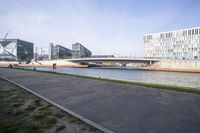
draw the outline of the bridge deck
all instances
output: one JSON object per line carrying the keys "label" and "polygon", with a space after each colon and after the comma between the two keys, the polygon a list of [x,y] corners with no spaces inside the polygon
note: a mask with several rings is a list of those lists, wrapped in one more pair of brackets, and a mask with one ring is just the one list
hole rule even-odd
{"label": "bridge deck", "polygon": [[95,62],[100,61],[98,62],[103,61],[108,61],[123,62],[135,62],[139,63],[137,62],[142,63],[157,62],[161,61],[159,60],[161,59],[152,59],[138,58],[78,58],[74,59],[67,59],[67,61],[78,62],[88,62],[97,61]]}

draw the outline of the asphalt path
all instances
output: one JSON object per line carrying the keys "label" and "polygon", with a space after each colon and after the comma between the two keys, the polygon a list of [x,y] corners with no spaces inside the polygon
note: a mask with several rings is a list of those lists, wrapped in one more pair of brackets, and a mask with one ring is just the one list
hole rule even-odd
{"label": "asphalt path", "polygon": [[200,133],[200,95],[192,94],[188,93],[171,91],[133,85],[123,84],[84,78],[47,73],[21,70],[0,68],[0,76],[4,77],[25,87],[44,97],[98,124],[115,132],[122,133]]}

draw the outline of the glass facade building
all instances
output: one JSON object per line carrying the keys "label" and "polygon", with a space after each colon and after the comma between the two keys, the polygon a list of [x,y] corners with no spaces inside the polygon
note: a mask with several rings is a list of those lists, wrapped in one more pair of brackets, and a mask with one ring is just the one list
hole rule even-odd
{"label": "glass facade building", "polygon": [[25,41],[18,39],[1,39],[0,42],[0,60],[9,61],[19,60],[20,61],[31,61],[31,60],[33,57],[33,48],[34,44],[30,42]]}
{"label": "glass facade building", "polygon": [[144,38],[144,56],[147,58],[151,58],[170,59],[177,59],[196,60],[200,60],[200,27],[195,27],[193,28],[184,29],[173,31],[165,32],[150,34],[145,35]]}
{"label": "glass facade building", "polygon": [[51,45],[48,47],[50,47],[49,51],[50,51],[49,55],[50,59],[62,59],[71,58],[72,56],[72,50],[71,50],[60,45],[57,45],[53,46],[53,43],[48,44]]}
{"label": "glass facade building", "polygon": [[93,53],[81,44],[79,43],[74,43],[76,44],[72,44],[72,57],[75,58],[84,58],[91,57],[92,54]]}

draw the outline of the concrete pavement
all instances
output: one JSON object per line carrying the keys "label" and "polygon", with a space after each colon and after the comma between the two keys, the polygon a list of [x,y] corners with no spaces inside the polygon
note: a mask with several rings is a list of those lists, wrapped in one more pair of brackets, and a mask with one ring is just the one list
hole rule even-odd
{"label": "concrete pavement", "polygon": [[123,133],[200,133],[200,95],[190,94],[189,93],[177,92],[166,90],[161,90],[153,88],[123,84],[109,82],[83,78],[46,73],[39,72],[0,68],[0,76],[4,77],[30,89],[34,92],[80,115],[84,117],[116,132]]}

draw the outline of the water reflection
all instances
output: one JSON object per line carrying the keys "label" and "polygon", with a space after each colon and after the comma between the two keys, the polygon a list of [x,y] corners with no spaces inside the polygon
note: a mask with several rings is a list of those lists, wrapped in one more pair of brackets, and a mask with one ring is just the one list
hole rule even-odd
{"label": "water reflection", "polygon": [[[139,70],[132,68],[128,68],[118,69],[114,68],[114,69],[87,68],[58,68],[54,71],[61,73],[65,73],[83,75],[92,76],[109,78],[122,79],[135,81],[144,82],[157,83],[173,85],[182,86],[187,86],[200,88],[200,73],[191,73],[175,72],[171,72],[153,71],[149,71]],[[53,69],[48,67],[36,67],[37,70],[42,70],[53,71]],[[33,67],[25,67],[28,69],[33,69]]]}

